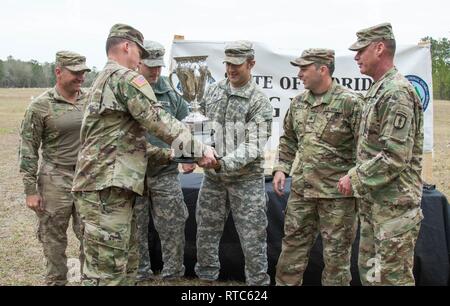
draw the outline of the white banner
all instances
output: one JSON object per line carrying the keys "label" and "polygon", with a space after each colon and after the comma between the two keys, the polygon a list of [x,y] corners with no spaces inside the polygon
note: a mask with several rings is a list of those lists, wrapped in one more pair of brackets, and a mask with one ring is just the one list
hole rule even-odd
{"label": "white banner", "polygon": [[[254,42],[256,64],[252,71],[253,77],[269,98],[274,109],[273,130],[271,139],[266,146],[270,150],[276,149],[279,139],[282,134],[283,119],[289,107],[291,99],[304,90],[302,83],[297,77],[298,69],[289,62],[299,56],[302,50],[313,46],[305,46],[296,50],[279,50],[266,44]],[[425,135],[424,146],[424,152],[433,152],[433,133],[432,76],[431,55],[429,46],[409,45],[411,46],[397,46],[395,63],[400,72],[407,77],[414,86],[422,101],[424,108],[424,131]],[[171,57],[207,55],[207,63],[214,79],[218,81],[225,77],[225,66],[223,62],[225,41],[195,41],[182,40],[174,41],[172,46]],[[333,76],[339,83],[354,90],[365,93],[372,83],[372,79],[360,74],[356,63],[353,58],[355,53],[350,51],[336,52],[335,72]]]}

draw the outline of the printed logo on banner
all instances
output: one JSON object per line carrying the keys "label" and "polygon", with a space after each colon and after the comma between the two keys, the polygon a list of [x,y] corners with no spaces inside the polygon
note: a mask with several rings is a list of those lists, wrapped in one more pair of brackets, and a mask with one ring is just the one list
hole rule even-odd
{"label": "printed logo on banner", "polygon": [[429,104],[430,96],[429,88],[426,82],[421,78],[415,75],[407,75],[405,76],[415,89],[416,92],[420,98],[422,103],[423,109],[425,112]]}

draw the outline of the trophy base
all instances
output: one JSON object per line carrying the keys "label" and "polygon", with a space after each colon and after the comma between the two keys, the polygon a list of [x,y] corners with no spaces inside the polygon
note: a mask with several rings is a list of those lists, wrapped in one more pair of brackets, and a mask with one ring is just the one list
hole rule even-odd
{"label": "trophy base", "polygon": [[193,164],[197,162],[194,158],[190,157],[180,157],[178,158],[174,158],[173,161],[177,163],[189,164]]}
{"label": "trophy base", "polygon": [[[175,163],[190,164],[197,163],[198,160],[194,159],[196,158],[188,157],[177,157],[179,158],[175,158],[171,161],[177,162]],[[223,157],[217,157],[216,155],[216,160],[219,160]]]}
{"label": "trophy base", "polygon": [[201,125],[209,121],[209,118],[200,113],[197,109],[197,111],[193,110],[189,115],[181,121],[189,125],[196,125],[200,124]]}

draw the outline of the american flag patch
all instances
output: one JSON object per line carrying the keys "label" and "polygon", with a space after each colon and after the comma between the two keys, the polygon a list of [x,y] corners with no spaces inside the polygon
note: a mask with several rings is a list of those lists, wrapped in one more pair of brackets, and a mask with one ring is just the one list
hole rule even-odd
{"label": "american flag patch", "polygon": [[145,78],[141,75],[140,75],[136,77],[132,80],[132,83],[136,85],[136,86],[140,88],[140,87],[144,87],[143,86],[148,84],[148,83]]}

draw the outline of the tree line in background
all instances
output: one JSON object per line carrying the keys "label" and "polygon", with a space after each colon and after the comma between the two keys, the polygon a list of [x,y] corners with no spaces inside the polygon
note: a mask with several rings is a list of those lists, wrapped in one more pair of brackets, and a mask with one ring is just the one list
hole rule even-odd
{"label": "tree line in background", "polygon": [[[6,61],[0,60],[0,88],[48,88],[53,87],[56,82],[54,71],[55,69],[55,63],[44,63],[42,64],[34,60],[28,61],[23,61],[18,59],[14,59],[11,55],[7,57]],[[91,72],[87,73],[85,82],[82,86],[86,87],[90,87],[98,73],[96,67],[93,67]]]}
{"label": "tree line in background", "polygon": [[431,37],[427,37],[422,39],[422,41],[429,41],[431,44],[432,70],[433,86],[433,95],[434,99],[441,99],[450,100],[450,40],[446,38],[443,38],[439,40],[436,40]]}
{"label": "tree line in background", "polygon": [[[54,73],[55,63],[40,63],[34,60],[25,62],[9,56],[5,61],[0,60],[0,87],[5,88],[46,88],[54,86],[55,82],[55,77]],[[433,95],[435,99],[441,99],[450,100],[450,40],[446,38],[436,40],[431,37],[426,37],[421,40],[431,42],[432,69],[433,87]],[[85,87],[90,87],[95,78],[99,74],[95,66],[86,76]]]}

